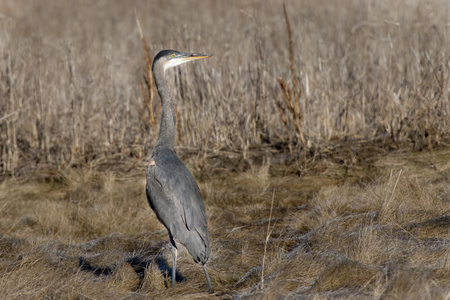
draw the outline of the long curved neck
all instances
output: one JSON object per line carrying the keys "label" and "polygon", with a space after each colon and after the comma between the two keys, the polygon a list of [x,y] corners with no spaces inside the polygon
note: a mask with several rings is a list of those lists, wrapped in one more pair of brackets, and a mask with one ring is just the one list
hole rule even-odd
{"label": "long curved neck", "polygon": [[158,64],[154,64],[152,69],[155,80],[156,86],[161,99],[162,108],[162,112],[159,135],[156,146],[162,146],[174,150],[174,145],[175,134],[176,118],[173,100],[170,94],[169,89],[166,82],[164,74],[164,68]]}

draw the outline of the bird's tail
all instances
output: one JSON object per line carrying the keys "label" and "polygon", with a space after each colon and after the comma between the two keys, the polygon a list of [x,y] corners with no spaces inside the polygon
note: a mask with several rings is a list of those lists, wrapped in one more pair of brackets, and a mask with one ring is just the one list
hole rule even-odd
{"label": "bird's tail", "polygon": [[188,237],[186,242],[184,244],[188,251],[191,255],[196,263],[200,262],[204,264],[208,261],[210,254],[209,238],[207,236],[205,241],[196,230],[192,230],[194,231],[190,231],[189,237]]}

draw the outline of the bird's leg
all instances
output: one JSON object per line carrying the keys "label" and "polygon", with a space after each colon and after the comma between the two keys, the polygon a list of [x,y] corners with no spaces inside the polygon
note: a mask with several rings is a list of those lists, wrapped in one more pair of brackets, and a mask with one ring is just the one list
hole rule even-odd
{"label": "bird's leg", "polygon": [[208,285],[208,293],[212,294],[214,293],[210,279],[206,266],[206,264],[203,264],[203,267],[207,281]]}
{"label": "bird's leg", "polygon": [[172,256],[173,260],[172,271],[172,287],[176,286],[175,285],[176,279],[176,265],[177,253],[177,249],[172,243],[171,248]]}

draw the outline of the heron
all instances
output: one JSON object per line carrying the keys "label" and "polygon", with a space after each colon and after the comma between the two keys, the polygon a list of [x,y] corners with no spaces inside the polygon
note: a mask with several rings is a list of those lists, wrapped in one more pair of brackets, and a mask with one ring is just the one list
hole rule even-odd
{"label": "heron", "polygon": [[168,229],[172,255],[172,287],[175,287],[176,271],[176,263],[178,251],[177,243],[183,245],[188,251],[196,263],[202,263],[208,286],[208,292],[213,293],[212,284],[206,266],[210,253],[210,245],[205,206],[198,186],[191,173],[176,154],[174,148],[176,117],[174,107],[174,103],[165,79],[165,70],[190,61],[211,57],[211,55],[195,53],[183,53],[173,50],[163,50],[154,57],[152,68],[156,86],[161,100],[162,108],[159,136],[156,144],[151,153],[147,173],[147,182],[146,189],[147,199],[152,209],[161,223]]}

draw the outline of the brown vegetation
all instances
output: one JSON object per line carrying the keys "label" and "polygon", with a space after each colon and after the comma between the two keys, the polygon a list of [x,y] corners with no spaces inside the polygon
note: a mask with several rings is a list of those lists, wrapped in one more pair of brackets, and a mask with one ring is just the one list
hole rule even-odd
{"label": "brown vegetation", "polygon": [[[375,3],[346,1],[319,1],[287,1],[284,15],[282,1],[256,2],[203,3],[199,6],[195,1],[113,2],[68,1],[6,2],[1,3],[0,112],[0,170],[2,174],[28,174],[40,170],[67,169],[74,166],[103,164],[115,158],[144,158],[155,141],[159,102],[154,89],[146,89],[144,80],[153,85],[146,66],[159,50],[167,48],[214,54],[213,58],[188,68],[182,67],[170,72],[179,116],[178,135],[183,147],[209,153],[220,150],[245,151],[256,147],[275,146],[282,149],[289,145],[294,154],[314,154],[345,139],[381,142],[391,149],[407,147],[417,150],[448,145],[450,133],[449,68],[448,3],[442,0],[425,3],[379,1]],[[141,41],[142,36],[148,41],[144,52]],[[136,23],[136,16],[140,21],[142,33]]]}
{"label": "brown vegetation", "polygon": [[[288,1],[266,1],[39,1],[2,1],[0,7],[0,299],[135,299],[204,298],[409,299],[450,299],[450,109],[449,90],[450,71],[448,1]],[[179,256],[179,284],[171,289],[167,232],[151,212],[144,195],[146,160],[158,133],[159,102],[150,73],[151,58],[162,48],[214,54],[211,59],[168,72],[177,108],[177,150],[199,183],[207,211],[213,252],[208,264],[216,295],[207,295],[203,271],[184,250]]]}
{"label": "brown vegetation", "polygon": [[[244,173],[221,167],[214,159],[204,159],[202,167],[194,167],[195,158],[187,161],[198,180],[206,204],[212,245],[209,269],[216,293],[212,298],[296,298],[323,299],[327,298],[448,299],[450,292],[450,217],[450,152],[443,151],[434,153],[394,155],[365,161],[368,165],[361,169],[361,165],[349,166],[328,162],[327,172],[316,172],[312,166],[299,177],[282,166],[266,162],[258,168],[255,164]],[[6,299],[38,299],[47,297],[70,299],[117,299],[128,297],[135,299],[208,298],[203,271],[185,250],[181,252],[179,262],[180,282],[171,289],[169,268],[171,259],[166,231],[156,219],[145,201],[145,163],[141,163],[129,174],[93,171],[84,169],[60,173],[52,181],[7,179],[0,186],[0,277],[0,297]],[[321,161],[313,166],[320,168]]]}

